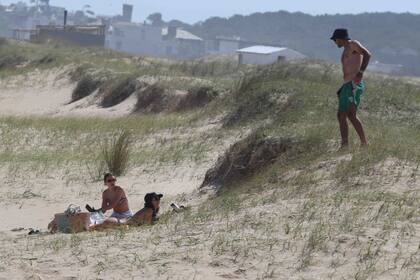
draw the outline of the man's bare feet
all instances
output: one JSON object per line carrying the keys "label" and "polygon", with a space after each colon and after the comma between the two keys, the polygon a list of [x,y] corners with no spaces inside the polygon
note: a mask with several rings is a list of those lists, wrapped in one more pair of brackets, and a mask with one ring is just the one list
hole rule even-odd
{"label": "man's bare feet", "polygon": [[348,144],[342,143],[338,151],[344,151],[348,150],[349,146]]}
{"label": "man's bare feet", "polygon": [[363,148],[368,148],[369,147],[369,143],[367,142],[363,143],[361,143],[360,147]]}

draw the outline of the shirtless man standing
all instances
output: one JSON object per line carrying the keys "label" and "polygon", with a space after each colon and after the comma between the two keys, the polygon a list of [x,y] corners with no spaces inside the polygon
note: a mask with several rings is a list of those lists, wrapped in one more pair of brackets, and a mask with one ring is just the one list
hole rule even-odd
{"label": "shirtless man standing", "polygon": [[96,210],[88,205],[85,206],[89,212],[95,212],[100,211],[104,213],[108,210],[114,209],[110,219],[108,222],[119,222],[120,220],[127,219],[133,216],[133,214],[129,208],[128,201],[125,193],[123,189],[115,184],[117,179],[110,173],[104,174],[104,183],[108,188],[103,192],[102,199],[102,205],[101,209]]}
{"label": "shirtless man standing", "polygon": [[338,92],[339,101],[338,118],[341,135],[341,147],[344,148],[348,146],[348,127],[347,118],[350,120],[360,138],[362,146],[366,146],[368,143],[363,126],[356,114],[361,101],[361,97],[365,89],[365,85],[363,79],[363,74],[367,67],[371,58],[371,54],[360,42],[350,39],[347,29],[336,29],[333,35],[330,39],[334,41],[339,48],[344,48],[341,60],[342,62],[344,78],[344,83]]}

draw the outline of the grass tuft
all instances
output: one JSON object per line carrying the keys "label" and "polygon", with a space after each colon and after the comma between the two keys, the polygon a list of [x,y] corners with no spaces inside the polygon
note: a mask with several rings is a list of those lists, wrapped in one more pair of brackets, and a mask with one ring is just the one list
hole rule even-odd
{"label": "grass tuft", "polygon": [[138,84],[135,76],[131,76],[122,77],[110,83],[104,85],[102,89],[103,93],[101,104],[104,108],[108,108],[116,105],[120,103],[126,99],[132,94],[136,91]]}
{"label": "grass tuft", "polygon": [[137,102],[135,108],[135,112],[142,113],[157,113],[161,112],[165,110],[167,106],[166,102],[167,97],[166,88],[160,84],[153,84],[140,89],[137,93]]}
{"label": "grass tuft", "polygon": [[221,186],[231,184],[240,181],[249,176],[254,175],[257,171],[261,171],[265,167],[275,162],[279,155],[286,152],[291,146],[291,141],[288,139],[280,139],[268,138],[258,131],[252,133],[244,139],[239,141],[233,145],[217,160],[216,165],[207,172],[203,183],[201,187],[210,186]]}
{"label": "grass tuft", "polygon": [[194,87],[188,90],[188,93],[181,99],[179,105],[178,103],[177,110],[179,111],[188,110],[203,107],[215,99],[219,94],[213,87],[207,86],[200,86],[198,87]]}
{"label": "grass tuft", "polygon": [[78,81],[76,88],[73,90],[72,95],[71,102],[74,102],[86,97],[93,93],[93,92],[99,88],[102,83],[101,81],[96,79],[90,75],[86,75]]}
{"label": "grass tuft", "polygon": [[8,54],[10,55],[5,55],[0,57],[0,70],[5,69],[11,69],[15,68],[26,61],[25,57],[22,56],[18,54]]}
{"label": "grass tuft", "polygon": [[128,130],[123,130],[115,134],[103,144],[102,151],[102,159],[106,164],[109,171],[117,176],[123,175],[127,170],[129,166],[130,153],[131,143],[131,134]]}

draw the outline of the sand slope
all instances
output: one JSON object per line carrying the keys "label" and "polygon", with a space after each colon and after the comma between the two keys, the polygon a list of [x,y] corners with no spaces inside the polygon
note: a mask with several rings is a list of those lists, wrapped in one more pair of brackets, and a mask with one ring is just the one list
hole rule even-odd
{"label": "sand slope", "polygon": [[137,101],[135,96],[133,95],[119,104],[109,108],[103,108],[99,106],[100,98],[98,92],[93,93],[92,95],[70,104],[72,92],[76,85],[70,81],[67,75],[68,69],[63,69],[55,69],[39,72],[33,72],[23,75],[11,77],[0,81],[0,115],[26,116],[30,115],[53,116],[96,116],[111,117],[128,115],[132,112]]}
{"label": "sand slope", "polygon": [[[137,139],[136,149],[153,148],[151,153],[181,144],[187,148],[193,144],[185,140],[207,139],[214,144],[208,149],[192,150],[203,155],[201,160],[183,157],[176,161],[160,162],[150,155],[143,162],[118,179],[118,183],[126,189],[132,210],[136,211],[142,207],[144,194],[151,191],[164,192],[160,222],[153,226],[128,229],[124,227],[112,231],[75,234],[44,234],[27,236],[29,226],[44,230],[54,213],[63,211],[70,203],[99,205],[103,184],[90,179],[83,164],[66,161],[60,165],[34,168],[18,161],[0,165],[0,176],[3,180],[0,190],[0,206],[3,212],[0,218],[0,279],[258,279],[420,279],[420,225],[419,214],[420,172],[418,162],[404,161],[389,157],[364,171],[340,178],[340,170],[350,162],[350,171],[359,170],[351,164],[355,151],[339,153],[331,149],[324,158],[315,160],[302,168],[291,168],[284,173],[272,172],[266,175],[271,186],[259,186],[257,191],[216,197],[211,189],[201,193],[198,189],[206,171],[226,148],[244,135],[250,128],[241,128],[237,135],[234,130],[224,133],[219,122],[203,121],[201,127],[183,127],[154,132],[147,135],[147,139]],[[97,93],[72,104],[68,104],[74,84],[70,83],[63,70],[14,77],[0,82],[0,116],[122,116],[130,113],[135,103],[133,96],[115,107],[104,109],[99,107]],[[21,139],[11,140],[10,149],[42,149],[53,143],[60,148],[63,143],[50,141],[54,135],[26,127]],[[180,213],[171,212],[168,204],[173,201],[190,206],[190,210]],[[22,227],[22,231],[11,231]]]}

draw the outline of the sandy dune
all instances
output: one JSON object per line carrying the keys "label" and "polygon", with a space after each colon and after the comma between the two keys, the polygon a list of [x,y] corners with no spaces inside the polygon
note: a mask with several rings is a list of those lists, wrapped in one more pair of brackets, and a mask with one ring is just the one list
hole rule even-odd
{"label": "sandy dune", "polygon": [[89,117],[93,116],[114,117],[127,115],[132,112],[137,101],[135,96],[133,95],[119,104],[109,108],[103,108],[99,106],[100,98],[97,91],[90,96],[73,103],[70,103],[72,91],[77,84],[70,82],[66,74],[68,69],[54,69],[46,71],[30,73],[22,76],[17,76],[0,81],[0,115],[27,116],[31,115],[54,116],[81,116]]}
{"label": "sandy dune", "polygon": [[[323,159],[315,160],[303,168],[292,168],[284,173],[273,172],[267,175],[275,186],[267,189],[263,187],[254,192],[223,197],[212,196],[212,189],[207,194],[211,199],[197,190],[206,172],[222,152],[251,128],[244,128],[236,135],[234,130],[220,132],[220,123],[204,122],[201,127],[184,127],[153,132],[144,139],[137,138],[136,149],[155,147],[150,151],[157,153],[157,149],[172,148],[171,143],[191,145],[186,139],[203,139],[214,142],[212,148],[193,150],[204,156],[200,161],[185,157],[175,162],[147,162],[131,168],[128,173],[118,179],[118,184],[125,188],[133,212],[142,207],[144,194],[151,191],[164,192],[160,222],[153,226],[128,229],[124,227],[112,231],[75,234],[43,234],[27,236],[28,228],[45,230],[54,213],[61,212],[71,203],[83,206],[87,203],[98,207],[104,187],[101,182],[92,182],[83,165],[70,161],[42,170],[26,166],[18,161],[0,165],[0,176],[3,180],[0,190],[0,206],[3,212],[0,218],[0,279],[251,279],[420,279],[420,227],[418,198],[420,170],[418,164],[390,157],[381,161],[364,173],[345,177],[355,182],[350,188],[339,179],[341,169],[353,159],[352,151],[340,155],[332,148]],[[97,93],[69,105],[71,93],[75,85],[66,78],[67,69],[56,69],[0,80],[0,116],[125,116],[132,111],[136,99],[133,95],[117,106],[105,109],[99,107]],[[21,135],[23,139],[10,139],[12,150],[48,149],[51,138],[59,136],[25,128]],[[173,201],[193,207],[182,213],[173,213],[168,205]],[[220,134],[213,139],[208,136],[217,130]],[[72,141],[54,143],[58,145],[70,145]]]}

